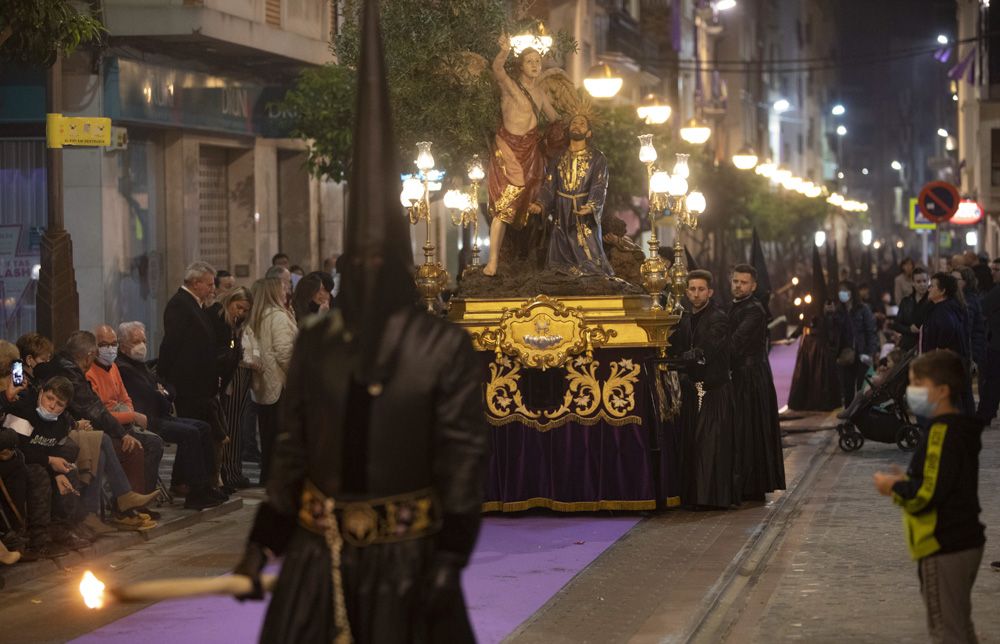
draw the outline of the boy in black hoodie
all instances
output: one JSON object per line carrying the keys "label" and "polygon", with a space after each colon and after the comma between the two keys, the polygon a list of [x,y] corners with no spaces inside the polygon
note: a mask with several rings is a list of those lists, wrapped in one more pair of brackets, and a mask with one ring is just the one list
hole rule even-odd
{"label": "boy in black hoodie", "polygon": [[58,556],[66,553],[66,548],[77,549],[89,545],[89,541],[73,530],[84,516],[79,500],[79,484],[74,463],[77,449],[68,437],[73,421],[66,409],[67,405],[73,394],[72,384],[65,378],[57,376],[46,381],[37,393],[31,392],[16,401],[10,408],[3,424],[18,433],[18,446],[26,462],[28,474],[27,518],[29,538],[29,549],[44,557]]}
{"label": "boy in black hoodie", "polygon": [[936,350],[922,355],[911,363],[907,402],[917,416],[930,419],[928,431],[924,432],[905,475],[901,472],[877,472],[874,476],[876,489],[902,507],[911,557],[918,562],[918,571],[931,639],[935,642],[977,642],[971,616],[971,592],[982,557],[985,543],[984,526],[979,520],[978,481],[978,458],[981,447],[982,423],[978,418],[958,412],[962,394],[968,386],[968,376],[962,360],[951,350]]}

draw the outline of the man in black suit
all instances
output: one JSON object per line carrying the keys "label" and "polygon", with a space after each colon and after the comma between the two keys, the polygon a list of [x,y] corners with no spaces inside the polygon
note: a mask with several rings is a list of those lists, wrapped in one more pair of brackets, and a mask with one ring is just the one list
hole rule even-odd
{"label": "man in black suit", "polygon": [[221,443],[225,435],[218,399],[219,379],[216,357],[217,344],[213,324],[204,308],[214,293],[215,269],[206,262],[196,261],[186,268],[183,284],[168,302],[164,312],[164,336],[160,346],[157,368],[158,375],[173,387],[176,393],[174,403],[178,417],[193,418],[209,423],[217,443]]}

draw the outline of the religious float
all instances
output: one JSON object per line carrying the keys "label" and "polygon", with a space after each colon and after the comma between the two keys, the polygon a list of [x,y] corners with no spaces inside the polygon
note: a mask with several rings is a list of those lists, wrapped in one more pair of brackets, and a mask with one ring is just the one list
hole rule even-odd
{"label": "religious float", "polygon": [[[680,303],[688,275],[680,230],[697,225],[697,216],[706,208],[703,194],[688,191],[687,155],[679,154],[671,174],[658,169],[651,134],[639,137],[639,157],[648,170],[651,235],[646,254],[626,237],[621,219],[601,217],[609,173],[603,154],[589,145],[592,121],[585,105],[573,101],[560,70],[529,70],[535,52],[528,46],[521,51],[522,76],[512,80],[501,63],[508,53],[502,49],[493,67],[502,93],[504,124],[497,136],[488,166],[475,157],[468,167],[469,188],[447,191],[443,200],[454,224],[473,228],[471,258],[447,307],[440,296],[450,278],[436,257],[431,224],[430,194],[436,188],[432,143],[418,142],[417,173],[405,179],[401,196],[412,224],[427,223],[424,259],[415,279],[429,310],[447,309],[448,318],[468,331],[483,360],[483,393],[491,445],[484,511],[516,512],[540,507],[557,511],[646,510],[679,504],[679,473],[675,469],[678,436],[670,421],[679,411],[678,379],[667,358],[670,337],[684,313]],[[550,111],[561,117],[569,141],[545,163],[524,141],[539,141],[537,119]],[[480,184],[486,181],[489,193],[491,257],[485,268],[479,261]],[[660,256],[656,227],[668,217],[675,228],[672,266]]]}

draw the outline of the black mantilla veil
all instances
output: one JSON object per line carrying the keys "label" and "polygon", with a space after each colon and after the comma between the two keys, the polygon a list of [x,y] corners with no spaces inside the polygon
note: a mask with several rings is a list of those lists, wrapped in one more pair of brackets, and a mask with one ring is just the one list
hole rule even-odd
{"label": "black mantilla veil", "polygon": [[389,374],[375,373],[375,358],[387,319],[392,313],[417,301],[413,272],[410,228],[398,198],[400,179],[397,148],[393,133],[377,1],[366,1],[363,10],[363,23],[357,89],[358,94],[349,200],[347,216],[341,290],[342,310],[347,327],[360,343],[364,362],[355,378],[363,382],[379,382]]}

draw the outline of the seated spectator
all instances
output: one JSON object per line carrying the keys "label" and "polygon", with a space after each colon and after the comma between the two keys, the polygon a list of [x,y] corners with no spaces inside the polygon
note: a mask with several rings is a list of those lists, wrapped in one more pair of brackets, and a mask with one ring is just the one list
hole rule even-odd
{"label": "seated spectator", "polygon": [[[107,391],[105,402],[115,404],[128,411],[120,412],[120,419],[126,422],[133,422],[178,446],[171,479],[171,488],[174,493],[185,498],[185,508],[199,510],[218,505],[229,498],[212,487],[210,478],[214,463],[214,444],[211,427],[208,423],[196,419],[176,418],[171,415],[171,395],[144,362],[148,346],[144,325],[139,321],[121,323],[117,336],[120,340],[116,362],[107,368],[100,364],[95,364],[88,373],[88,379],[101,378],[110,388],[101,387],[99,391]],[[114,332],[110,327],[98,327],[98,338],[109,340]],[[116,387],[116,381],[121,384],[120,392]],[[103,373],[93,373],[95,369],[101,369]]]}
{"label": "seated spectator", "polygon": [[[24,551],[27,546],[25,535],[26,525],[27,471],[23,456],[17,448],[17,436],[15,432],[0,427],[0,514],[6,520],[0,520],[0,540],[9,551],[15,552]],[[19,359],[19,353],[15,345],[0,339],[0,391],[4,391],[10,386],[11,366],[14,361]],[[4,396],[0,396],[0,417],[5,414],[10,404]],[[11,563],[19,557],[8,557]]]}
{"label": "seated spectator", "polygon": [[78,449],[68,438],[74,420],[65,411],[74,389],[67,379],[57,376],[42,384],[38,393],[30,391],[14,405],[4,419],[4,426],[18,433],[18,447],[25,460],[28,478],[28,490],[26,514],[29,558],[61,556],[66,553],[67,549],[78,549],[89,545],[91,535],[78,528],[85,516],[79,501],[81,484],[77,476],[75,462]]}
{"label": "seated spectator", "polygon": [[[153,434],[135,432],[130,428],[123,427],[109,411],[95,392],[85,375],[94,363],[98,354],[97,340],[91,332],[80,330],[72,333],[50,362],[38,365],[35,370],[37,377],[42,380],[58,375],[67,378],[74,386],[73,398],[69,404],[69,410],[74,418],[89,421],[93,429],[102,431],[109,436],[132,489],[146,493],[144,471],[145,450],[148,446],[153,453],[149,459],[158,465],[162,452],[162,440]],[[154,467],[151,478],[155,482],[157,473]]]}
{"label": "seated spectator", "polygon": [[16,345],[19,351],[20,357],[24,366],[24,372],[30,379],[34,377],[34,368],[39,364],[49,362],[52,358],[54,350],[53,344],[49,338],[37,333],[32,332],[23,335],[17,340]]}

